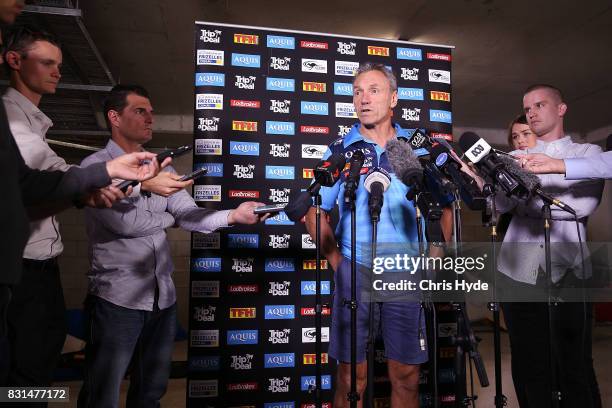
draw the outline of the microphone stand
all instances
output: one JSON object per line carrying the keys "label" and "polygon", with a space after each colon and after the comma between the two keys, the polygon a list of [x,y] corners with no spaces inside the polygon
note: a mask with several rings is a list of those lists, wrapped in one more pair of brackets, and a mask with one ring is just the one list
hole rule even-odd
{"label": "microphone stand", "polygon": [[315,404],[316,408],[322,408],[321,383],[322,361],[321,362],[322,346],[321,338],[322,324],[321,284],[321,250],[320,246],[321,232],[321,205],[322,199],[319,193],[319,187],[310,192],[315,204],[315,218],[316,222],[315,227],[316,266],[315,271],[316,276],[315,291],[315,329],[316,333],[315,352]]}
{"label": "microphone stand", "polygon": [[357,267],[356,258],[356,208],[355,204],[356,198],[356,188],[349,192],[345,197],[345,203],[349,203],[351,214],[351,300],[344,300],[344,305],[350,309],[351,333],[350,349],[351,353],[350,360],[350,390],[347,396],[351,408],[357,408],[357,403],[360,398],[356,386],[357,375],[356,348],[357,324],[357,292],[356,271]]}
{"label": "microphone stand", "polygon": [[552,268],[550,232],[551,220],[551,210],[550,205],[545,201],[542,210],[544,221],[545,245],[545,276],[547,284],[548,305],[549,335],[550,361],[550,369],[552,392],[551,396],[552,400],[552,408],[559,408],[562,397],[558,382],[556,368],[556,355],[554,339],[554,322],[553,318],[554,310],[554,306],[552,299]]}
{"label": "microphone stand", "polygon": [[[374,408],[374,386],[373,382],[374,378],[374,356],[375,348],[374,319],[374,308],[372,280],[373,280],[373,272],[370,270],[370,285],[369,289],[370,293],[369,312],[369,328],[367,348],[367,388],[366,392],[367,396],[367,406],[370,408]],[[377,245],[377,226],[381,216],[371,211],[372,235],[371,242],[372,266],[376,257]]]}

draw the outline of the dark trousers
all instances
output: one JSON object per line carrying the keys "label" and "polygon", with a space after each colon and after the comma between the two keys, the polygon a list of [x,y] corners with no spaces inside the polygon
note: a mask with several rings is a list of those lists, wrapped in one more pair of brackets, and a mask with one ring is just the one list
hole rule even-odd
{"label": "dark trousers", "polygon": [[[552,344],[555,363],[551,365],[551,345],[549,329],[550,325],[548,302],[517,302],[515,303],[503,303],[502,307],[508,328],[511,350],[512,376],[520,408],[546,408],[552,406],[552,397],[551,367],[555,368],[557,376],[557,386],[563,396],[559,407],[568,408],[601,408],[601,400],[593,366],[592,353],[592,303],[561,303],[552,307]],[[529,285],[516,282],[516,290],[530,290]]]}
{"label": "dark trousers", "polygon": [[78,400],[78,408],[113,408],[119,406],[119,395],[121,383],[131,362],[130,386],[127,397],[127,407],[151,408],[160,407],[160,400],[165,393],[170,373],[172,354],[176,329],[176,304],[164,310],[147,311],[130,309],[119,306],[95,296],[89,296],[86,301],[85,308],[87,323],[86,367],[84,381]]}

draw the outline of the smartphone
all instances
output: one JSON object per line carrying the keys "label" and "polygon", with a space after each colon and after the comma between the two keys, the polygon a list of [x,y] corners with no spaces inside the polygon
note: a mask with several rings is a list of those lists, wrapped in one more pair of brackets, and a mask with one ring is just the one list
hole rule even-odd
{"label": "smartphone", "polygon": [[190,151],[193,148],[189,145],[184,145],[186,146],[181,146],[175,149],[171,149],[165,150],[157,154],[156,158],[157,158],[158,163],[162,163],[167,157],[170,157],[174,158],[182,155]]}
{"label": "smartphone", "polygon": [[267,213],[274,214],[278,213],[284,210],[286,204],[273,204],[271,205],[266,205],[258,207],[253,210],[254,214],[263,214]]}
{"label": "smartphone", "polygon": [[124,194],[130,186],[135,186],[139,184],[139,182],[134,180],[126,180],[120,183],[115,186],[116,187],[122,191]]}
{"label": "smartphone", "polygon": [[189,174],[185,175],[178,180],[182,182],[190,180],[195,180],[206,175],[207,171],[207,169],[205,168],[201,168]]}

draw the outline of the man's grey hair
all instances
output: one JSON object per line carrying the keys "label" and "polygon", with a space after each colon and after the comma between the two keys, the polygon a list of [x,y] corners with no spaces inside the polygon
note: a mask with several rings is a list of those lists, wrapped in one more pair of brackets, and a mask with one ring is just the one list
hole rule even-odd
{"label": "man's grey hair", "polygon": [[353,80],[353,85],[354,85],[356,78],[360,75],[367,72],[374,71],[378,71],[384,74],[389,82],[391,91],[397,91],[398,88],[397,83],[397,79],[395,75],[392,70],[388,68],[382,63],[377,63],[367,62],[365,63],[361,63],[359,67],[356,71],[355,76]]}

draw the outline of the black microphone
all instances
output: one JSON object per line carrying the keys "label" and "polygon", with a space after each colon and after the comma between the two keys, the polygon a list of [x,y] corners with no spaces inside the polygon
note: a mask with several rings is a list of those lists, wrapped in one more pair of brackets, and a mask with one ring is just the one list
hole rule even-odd
{"label": "black microphone", "polygon": [[341,154],[332,154],[328,159],[320,161],[314,168],[314,182],[309,186],[307,190],[303,192],[299,191],[294,192],[290,195],[288,204],[285,206],[284,211],[289,219],[294,222],[298,222],[308,211],[312,204],[312,200],[311,193],[317,193],[321,186],[331,187],[338,181],[340,173],[346,162],[345,157]]}
{"label": "black microphone", "polygon": [[445,175],[449,176],[454,184],[458,187],[461,198],[471,210],[481,210],[485,208],[486,204],[486,200],[479,188],[477,182],[467,174],[460,170],[461,165],[451,154],[448,148],[442,144],[434,144],[431,150],[431,155],[435,164]]}
{"label": "black microphone", "polygon": [[466,132],[459,138],[459,144],[464,152],[466,157],[477,166],[480,171],[495,181],[495,184],[499,186],[505,191],[507,195],[515,195],[519,197],[524,198],[530,194],[527,190],[516,178],[509,174],[505,167],[504,163],[500,160],[501,155],[496,154],[488,143],[473,132]]}
{"label": "black microphone", "polygon": [[418,192],[424,190],[424,171],[418,158],[409,144],[398,139],[394,139],[386,143],[386,154],[393,171],[403,184]]}
{"label": "black microphone", "polygon": [[378,221],[380,218],[380,214],[384,199],[384,193],[389,187],[391,183],[391,178],[387,171],[381,168],[375,168],[370,170],[366,176],[364,182],[364,186],[370,194],[368,202],[370,214],[373,221]]}
{"label": "black microphone", "polygon": [[349,164],[348,174],[345,182],[344,199],[345,203],[354,201],[355,197],[355,193],[359,185],[361,169],[365,160],[365,154],[360,150],[355,150],[352,155],[350,159]]}
{"label": "black microphone", "polygon": [[500,161],[505,165],[507,170],[512,176],[516,177],[519,181],[530,193],[538,195],[541,199],[549,205],[555,205],[565,211],[573,215],[577,215],[574,209],[560,200],[557,199],[544,192],[541,188],[541,183],[539,178],[534,174],[526,171],[517,164],[516,160],[510,157],[500,156]]}

